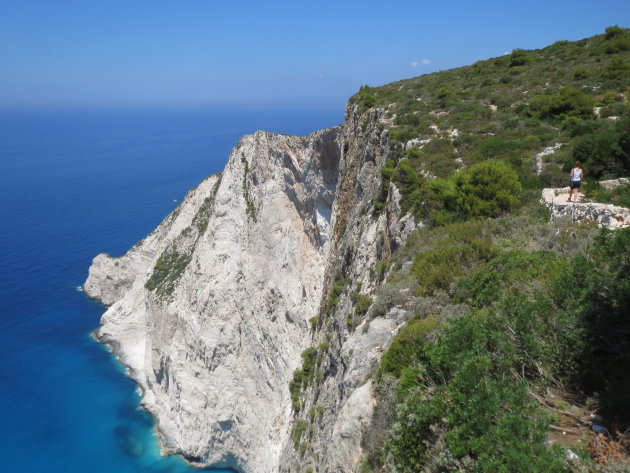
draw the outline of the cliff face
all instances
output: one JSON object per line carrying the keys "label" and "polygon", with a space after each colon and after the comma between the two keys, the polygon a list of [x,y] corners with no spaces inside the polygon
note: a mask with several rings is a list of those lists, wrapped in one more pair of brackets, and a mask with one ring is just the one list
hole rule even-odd
{"label": "cliff face", "polygon": [[[380,185],[380,171],[388,153],[382,116],[376,110],[360,124],[357,111],[349,107],[346,124],[301,138],[260,132],[244,137],[231,153],[224,171],[203,181],[155,231],[119,259],[101,254],[94,259],[85,288],[88,295],[110,305],[95,336],[110,346],[143,390],[142,404],[155,416],[161,441],[167,453],[180,453],[194,465],[228,467],[249,473],[268,473],[321,459],[318,471],[353,471],[360,456],[361,425],[371,416],[373,398],[367,376],[401,320],[384,318],[365,327],[348,325],[346,318],[354,309],[351,293],[368,295],[379,282],[368,270],[413,228],[413,222],[398,222],[395,201],[377,220],[365,214]],[[302,351],[324,342],[317,361],[318,379],[303,385],[298,413],[288,388],[295,370],[302,365]],[[295,427],[316,406],[320,416],[311,429],[311,441],[305,448]],[[325,308],[335,276],[343,273],[345,285],[333,310]]]}

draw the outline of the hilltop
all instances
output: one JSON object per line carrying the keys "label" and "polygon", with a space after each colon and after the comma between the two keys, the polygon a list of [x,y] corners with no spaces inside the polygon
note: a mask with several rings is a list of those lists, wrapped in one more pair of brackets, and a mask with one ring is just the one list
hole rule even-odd
{"label": "hilltop", "polygon": [[[381,107],[387,112],[390,145],[395,158],[388,165],[395,180],[420,180],[424,177],[448,178],[460,169],[488,159],[505,161],[515,169],[524,189],[566,186],[568,172],[576,159],[581,160],[588,179],[616,178],[630,173],[630,123],[628,101],[630,69],[630,30],[610,26],[604,34],[574,42],[560,41],[540,50],[515,50],[501,57],[480,61],[472,65],[435,73],[374,88],[365,86],[349,101],[366,110],[371,107]],[[418,213],[422,210],[412,203],[412,191],[402,182],[398,182],[408,206]],[[405,175],[409,169],[414,170],[411,176]]]}

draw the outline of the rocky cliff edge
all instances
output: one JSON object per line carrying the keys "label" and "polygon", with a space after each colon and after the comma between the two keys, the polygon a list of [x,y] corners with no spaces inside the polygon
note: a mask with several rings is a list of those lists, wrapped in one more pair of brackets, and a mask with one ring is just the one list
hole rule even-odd
{"label": "rocky cliff edge", "polygon": [[335,274],[343,272],[352,285],[367,294],[377,285],[368,269],[415,227],[414,221],[399,221],[395,201],[378,219],[363,217],[380,185],[380,170],[388,154],[383,111],[372,111],[361,123],[356,109],[349,108],[345,125],[298,137],[259,132],[243,138],[232,151],[223,173],[206,178],[156,230],[119,258],[99,254],[94,260],[84,287],[87,294],[109,306],[95,335],[98,340],[109,345],[142,390],[142,405],[155,416],[159,437],[165,453],[179,453],[195,466],[227,467],[246,473],[271,473],[303,463],[305,454],[295,448],[295,427],[299,419],[288,387],[295,370],[301,366],[303,350],[328,340],[327,367],[318,384],[302,395],[304,407],[312,404],[314,395],[325,408],[326,423],[312,433],[311,454],[328,457],[321,464],[326,471],[351,471],[357,467],[361,451],[361,427],[371,416],[373,397],[367,377],[402,320],[396,314],[360,331],[345,327],[343,311],[351,310],[353,301],[344,294],[339,307],[327,323],[339,327],[334,339],[319,326]]}

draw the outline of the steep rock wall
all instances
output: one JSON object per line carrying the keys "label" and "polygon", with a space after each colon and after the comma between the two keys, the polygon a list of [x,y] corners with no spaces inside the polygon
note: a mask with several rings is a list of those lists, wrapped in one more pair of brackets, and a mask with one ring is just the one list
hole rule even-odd
{"label": "steep rock wall", "polygon": [[301,138],[260,132],[243,138],[233,151],[221,176],[212,176],[189,194],[177,211],[162,223],[154,233],[119,259],[99,255],[92,266],[84,289],[91,296],[112,304],[103,317],[95,337],[110,346],[142,388],[142,404],[156,417],[160,438],[166,451],[182,453],[192,464],[230,467],[245,472],[277,472],[281,447],[286,441],[292,415],[288,384],[294,370],[300,363],[300,352],[307,346],[311,317],[316,316],[322,292],[326,258],[331,232],[331,211],[337,182],[339,158],[338,127]]}
{"label": "steep rock wall", "polygon": [[[180,453],[193,465],[227,467],[247,473],[269,473],[311,466],[317,471],[358,471],[363,426],[371,420],[374,397],[369,376],[401,323],[409,316],[395,309],[376,318],[355,309],[359,298],[370,299],[385,275],[373,270],[417,225],[411,218],[400,220],[396,188],[390,188],[391,199],[382,213],[374,217],[374,197],[380,192],[382,167],[389,156],[387,122],[381,109],[361,116],[356,107],[349,105],[344,125],[301,138],[260,132],[243,138],[231,153],[224,171],[203,181],[154,232],[119,259],[100,254],[95,259],[84,288],[89,295],[111,305],[94,335],[111,347],[143,390],[142,404],[155,416],[160,439],[166,453]],[[302,366],[301,353],[311,346],[317,350],[316,371],[292,397],[288,386],[296,370]],[[334,296],[339,300],[332,309],[328,300]],[[308,420],[308,432],[299,432]],[[341,276],[343,287],[334,282]]]}
{"label": "steep rock wall", "polygon": [[[373,305],[364,314],[359,308],[361,298],[372,298],[386,275],[377,269],[418,225],[410,216],[400,219],[399,192],[392,186],[388,193],[392,197],[380,215],[374,215],[374,199],[379,194],[382,183],[381,171],[387,159],[391,157],[387,137],[387,128],[390,124],[382,110],[372,110],[362,117],[356,107],[349,106],[340,139],[343,149],[340,167],[341,171],[333,208],[334,235],[326,264],[326,284],[318,316],[318,322],[310,343],[317,353],[313,375],[302,387],[299,412],[293,412],[292,440],[284,446],[281,471],[303,471],[310,467],[316,472],[359,472],[364,431],[371,421],[375,398],[370,377],[398,329],[412,315],[397,309],[375,314]],[[336,304],[329,303],[332,296],[338,299]]]}

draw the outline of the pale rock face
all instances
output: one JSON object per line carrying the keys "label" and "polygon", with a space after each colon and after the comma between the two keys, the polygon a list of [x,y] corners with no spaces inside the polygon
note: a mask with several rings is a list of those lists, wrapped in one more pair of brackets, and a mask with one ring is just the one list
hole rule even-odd
{"label": "pale rock face", "polygon": [[[161,440],[167,452],[180,452],[193,464],[231,467],[241,472],[277,472],[280,452],[287,439],[292,418],[288,385],[294,370],[301,363],[300,354],[309,344],[310,318],[316,316],[321,297],[331,223],[331,208],[337,182],[339,154],[337,127],[305,137],[291,137],[260,132],[243,138],[233,151],[221,177],[212,176],[186,197],[175,216],[168,217],[151,236],[118,260],[101,254],[95,260],[84,288],[89,295],[111,304],[95,336],[109,344],[143,390],[143,405],[156,417]],[[154,270],[159,257],[165,262],[171,254],[186,266],[177,275],[173,284],[155,279]]]}
{"label": "pale rock face", "polygon": [[[154,232],[120,258],[97,255],[84,287],[87,294],[110,305],[94,335],[110,346],[143,390],[142,403],[154,416],[165,453],[180,453],[195,466],[229,467],[239,472],[264,473],[299,470],[314,464],[317,471],[359,471],[363,426],[370,422],[375,401],[369,376],[400,326],[409,317],[394,310],[368,321],[367,316],[352,329],[345,319],[354,312],[353,292],[371,296],[382,281],[370,271],[396,249],[418,225],[411,216],[400,218],[399,194],[395,189],[380,216],[373,216],[373,200],[381,186],[381,169],[389,155],[384,111],[373,110],[361,118],[355,106],[349,106],[344,125],[301,138],[260,132],[243,138],[231,153],[223,173],[204,180]],[[318,363],[321,379],[302,390],[300,412],[293,412],[289,384],[306,348],[327,346]],[[291,435],[294,425],[316,407],[321,414],[309,435],[307,449],[300,454]],[[324,314],[332,281],[340,271],[348,281],[334,314]],[[321,321],[314,330],[309,320],[315,318]]]}
{"label": "pale rock face", "polygon": [[358,472],[363,452],[361,443],[364,427],[371,422],[375,397],[370,379],[384,351],[388,348],[395,333],[411,315],[395,310],[373,317],[370,311],[363,316],[356,315],[352,294],[356,292],[371,296],[382,281],[372,271],[378,262],[386,259],[397,246],[403,244],[410,232],[418,226],[410,216],[401,218],[399,201],[400,195],[395,188],[390,188],[391,197],[380,216],[373,215],[373,200],[381,185],[381,169],[390,156],[386,130],[380,131],[386,123],[382,111],[373,110],[360,120],[355,109],[349,108],[340,139],[344,145],[340,166],[342,170],[333,205],[333,226],[335,230],[328,256],[326,284],[327,289],[339,272],[344,276],[346,283],[334,313],[326,313],[327,290],[324,295],[320,312],[321,325],[310,344],[322,351],[321,344],[328,345],[317,368],[321,375],[321,381],[312,383],[304,390],[301,398],[303,406],[299,413],[293,413],[298,420],[309,421],[312,412],[318,413],[310,424],[312,431],[298,439],[299,449],[295,448],[293,442],[286,444],[282,452],[281,472],[304,471],[308,466],[319,472]]}
{"label": "pale rock face", "polygon": [[[332,435],[331,444],[335,446],[336,452],[336,456],[347,459],[346,465],[352,467],[360,463],[362,451],[361,447],[362,429],[371,422],[371,413],[374,407],[375,401],[372,391],[372,382],[371,380],[354,390],[350,396],[343,404],[338,415],[338,419],[333,428]],[[343,465],[336,465],[337,469]],[[334,471],[344,471],[342,470],[331,470]]]}
{"label": "pale rock face", "polygon": [[182,204],[161,223],[155,231],[139,242],[123,256],[119,258],[114,258],[106,254],[100,254],[93,261],[89,269],[88,278],[84,285],[84,289],[89,296],[100,301],[106,305],[110,305],[119,300],[130,290],[136,278],[143,276],[146,272],[152,268],[155,260],[170,241],[169,235],[177,234],[190,225],[193,218],[206,195],[212,188],[216,182],[218,176],[211,176],[206,179],[196,188],[190,191]]}

